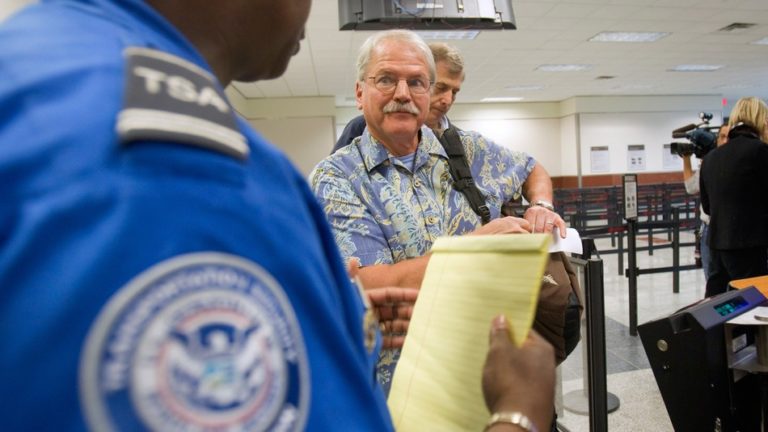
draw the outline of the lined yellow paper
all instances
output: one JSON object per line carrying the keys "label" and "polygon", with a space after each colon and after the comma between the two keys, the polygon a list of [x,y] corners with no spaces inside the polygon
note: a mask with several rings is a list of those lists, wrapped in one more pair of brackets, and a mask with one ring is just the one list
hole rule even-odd
{"label": "lined yellow paper", "polygon": [[488,347],[488,336],[492,318],[502,312],[509,318],[517,344],[525,339],[533,322],[540,284],[548,255],[547,251],[551,236],[546,234],[501,235],[441,237],[435,242],[418,299],[415,305],[406,340],[394,375],[388,403],[396,429],[400,432],[441,430],[450,431],[482,431],[489,415],[481,391],[481,373]]}

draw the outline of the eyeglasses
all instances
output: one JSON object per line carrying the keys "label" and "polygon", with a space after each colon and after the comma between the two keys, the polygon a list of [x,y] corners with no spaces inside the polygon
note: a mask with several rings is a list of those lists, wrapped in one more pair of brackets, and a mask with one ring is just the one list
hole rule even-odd
{"label": "eyeglasses", "polygon": [[394,76],[386,74],[367,77],[367,79],[373,80],[374,87],[381,92],[385,94],[393,93],[397,87],[400,81],[404,80],[412,94],[424,94],[429,92],[432,83],[424,78],[398,78]]}

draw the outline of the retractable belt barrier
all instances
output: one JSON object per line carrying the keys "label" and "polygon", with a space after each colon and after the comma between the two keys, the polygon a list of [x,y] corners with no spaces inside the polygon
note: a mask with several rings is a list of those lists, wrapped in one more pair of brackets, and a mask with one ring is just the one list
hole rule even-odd
{"label": "retractable belt barrier", "polygon": [[[629,300],[629,331],[632,336],[637,336],[637,278],[641,275],[668,272],[672,272],[673,280],[673,293],[679,293],[680,287],[680,271],[693,270],[698,268],[695,264],[685,265],[680,265],[680,234],[679,213],[678,209],[673,209],[673,218],[671,222],[647,222],[641,223],[631,219],[627,221],[628,259],[628,265],[624,275],[628,278]],[[647,228],[651,226],[661,228],[672,228],[672,241],[669,246],[672,250],[672,266],[641,269],[637,267],[637,251],[641,249],[636,247],[636,234],[639,229]]]}

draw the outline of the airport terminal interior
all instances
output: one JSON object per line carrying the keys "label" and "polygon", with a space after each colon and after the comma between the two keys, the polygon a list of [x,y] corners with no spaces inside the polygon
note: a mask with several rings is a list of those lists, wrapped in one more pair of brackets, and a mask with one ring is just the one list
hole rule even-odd
{"label": "airport terminal interior", "polygon": [[[637,174],[640,184],[680,190],[682,186],[682,160],[671,152],[672,131],[685,125],[720,126],[739,96],[768,97],[766,58],[768,51],[768,0],[522,0],[513,2],[518,28],[504,33],[481,32],[474,40],[439,40],[458,46],[467,57],[467,79],[448,117],[460,128],[479,131],[503,146],[529,153],[550,172],[556,190],[621,187],[624,174]],[[354,58],[360,45],[372,31],[338,31],[338,1],[316,0],[309,19],[306,38],[284,77],[254,84],[236,83],[225,90],[235,108],[252,126],[287,154],[305,177],[319,161],[327,156],[346,123],[360,113],[354,101]],[[608,430],[612,432],[674,431],[640,336],[630,334],[628,251],[617,253],[617,238],[598,234],[593,239],[603,272],[606,377],[609,396]],[[640,325],[669,315],[704,298],[706,280],[701,268],[688,268],[679,272],[679,292],[674,294],[672,271],[637,276],[637,321]],[[591,431],[587,406],[587,356],[584,338],[560,367],[557,395],[558,426],[561,432]],[[669,231],[637,234],[637,267],[646,269],[671,266],[674,251]],[[627,47],[603,42],[597,50],[589,38],[608,30],[661,32],[661,41]],[[694,231],[699,216],[690,213],[680,235],[679,264],[687,268],[695,264]],[[546,65],[587,66],[586,72],[540,72],[536,68]],[[32,0],[13,0],[0,7],[0,18]],[[712,66],[716,69],[689,72],[670,70],[681,65]],[[585,231],[606,224],[606,220],[585,222]],[[734,24],[745,24],[741,29],[722,30]],[[484,99],[495,96],[507,97],[491,103]],[[712,113],[704,123],[702,112]],[[692,213],[697,205],[687,203]]]}

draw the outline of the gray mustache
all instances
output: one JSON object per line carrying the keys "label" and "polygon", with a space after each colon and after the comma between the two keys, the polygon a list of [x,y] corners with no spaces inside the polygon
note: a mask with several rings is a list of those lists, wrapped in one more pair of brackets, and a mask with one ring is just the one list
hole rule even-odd
{"label": "gray mustache", "polygon": [[383,113],[404,112],[416,115],[420,115],[420,110],[412,103],[400,103],[393,100],[388,103],[383,109]]}

